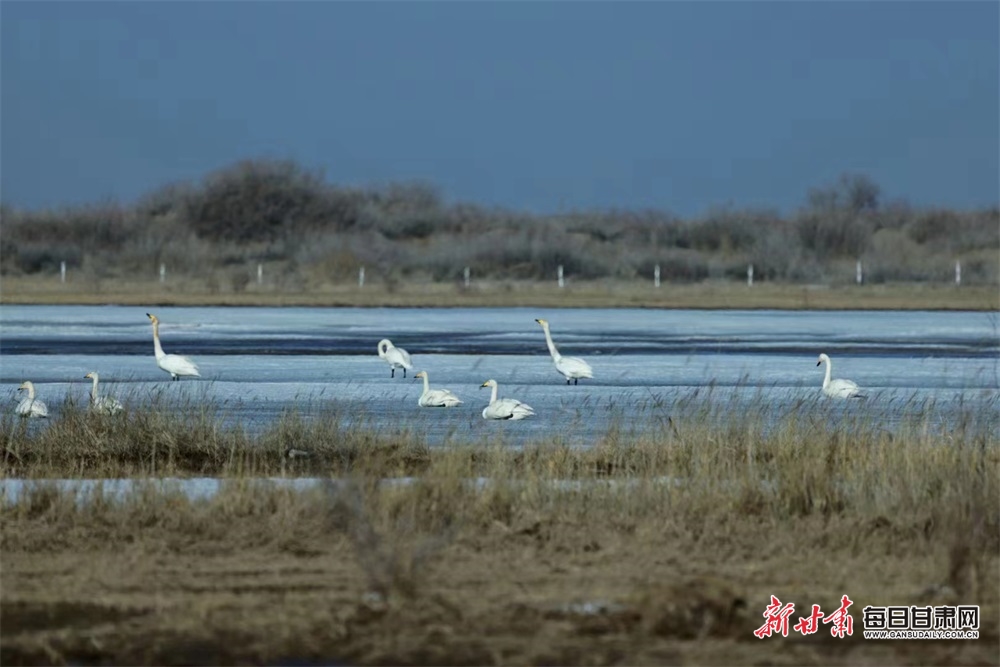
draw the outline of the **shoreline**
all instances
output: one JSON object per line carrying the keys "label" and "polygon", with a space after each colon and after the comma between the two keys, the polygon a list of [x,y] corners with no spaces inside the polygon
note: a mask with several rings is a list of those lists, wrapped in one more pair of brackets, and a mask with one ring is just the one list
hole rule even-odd
{"label": "shoreline", "polygon": [[532,282],[481,281],[468,288],[451,283],[372,284],[364,287],[328,283],[300,288],[254,284],[238,291],[215,288],[193,280],[164,285],[156,281],[123,283],[119,281],[60,283],[57,278],[7,278],[0,282],[0,305],[69,305],[277,307],[317,307],[498,308],[521,307],[550,308],[626,308],[718,310],[879,310],[1000,311],[1000,287],[988,285],[957,286],[944,284],[900,283],[873,285],[795,285],[763,283],[749,287],[742,283],[714,281],[656,287],[631,281],[599,281],[571,283],[564,288]]}

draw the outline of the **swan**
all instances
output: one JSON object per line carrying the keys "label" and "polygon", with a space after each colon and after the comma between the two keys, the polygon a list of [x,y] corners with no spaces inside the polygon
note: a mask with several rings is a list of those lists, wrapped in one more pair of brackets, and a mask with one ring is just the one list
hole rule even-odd
{"label": "swan", "polygon": [[200,373],[196,364],[189,357],[173,354],[165,354],[162,349],[159,337],[159,321],[157,317],[151,314],[147,313],[147,317],[151,320],[153,328],[154,350],[157,364],[160,368],[169,373],[174,381],[178,380],[179,376],[189,376],[200,377]]}
{"label": "swan", "polygon": [[867,397],[861,393],[857,384],[850,380],[840,379],[831,380],[832,367],[832,363],[829,356],[824,353],[820,353],[816,366],[826,362],[826,369],[822,389],[823,394],[829,397],[841,399],[854,398],[863,399]]}
{"label": "swan", "polygon": [[497,399],[498,387],[496,380],[490,379],[483,383],[480,387],[493,387],[489,405],[482,410],[483,419],[512,420],[520,420],[535,415],[534,409],[530,406],[515,399],[507,398]]}
{"label": "swan", "polygon": [[18,391],[27,390],[27,397],[20,402],[16,409],[16,413],[22,417],[37,418],[48,418],[48,410],[45,403],[35,398],[35,391],[33,383],[29,381],[25,381],[19,386]]}
{"label": "swan", "polygon": [[391,377],[394,377],[395,368],[400,367],[403,369],[403,377],[406,378],[406,369],[413,369],[410,356],[408,352],[402,348],[395,347],[389,339],[383,339],[378,344],[378,349],[379,357],[385,360],[389,363],[391,370]]}
{"label": "swan", "polygon": [[102,397],[98,396],[98,390],[99,376],[97,372],[91,372],[84,376],[85,379],[92,379],[93,382],[90,394],[90,407],[92,411],[110,414],[115,414],[120,412],[124,409],[122,404],[115,398],[110,396]]}
{"label": "swan", "polygon": [[585,361],[581,359],[573,357],[565,357],[560,354],[555,346],[551,336],[548,320],[542,319],[536,319],[535,321],[542,326],[546,338],[546,342],[557,371],[565,377],[568,385],[572,379],[574,384],[578,384],[578,380],[582,378],[592,378],[593,374],[590,365]]}
{"label": "swan", "polygon": [[420,407],[453,407],[463,403],[455,394],[448,390],[444,389],[437,389],[431,390],[429,386],[429,378],[427,372],[421,371],[414,376],[414,379],[423,378],[424,384],[424,390],[417,402]]}

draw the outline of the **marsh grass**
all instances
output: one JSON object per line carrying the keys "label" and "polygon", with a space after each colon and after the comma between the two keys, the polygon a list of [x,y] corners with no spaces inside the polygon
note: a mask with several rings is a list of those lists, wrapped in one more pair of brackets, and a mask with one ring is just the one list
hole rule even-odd
{"label": "marsh grass", "polygon": [[194,277],[179,277],[163,286],[155,278],[107,281],[97,288],[91,283],[70,278],[64,285],[56,274],[4,277],[0,302],[8,304],[103,304],[182,306],[426,307],[540,307],[746,309],[865,309],[998,310],[1000,297],[996,284],[966,285],[903,282],[872,285],[760,283],[749,289],[743,281],[708,280],[696,283],[666,283],[657,290],[649,278],[622,279],[573,280],[562,290],[552,281],[498,280],[476,280],[469,289],[449,283],[433,283],[415,279],[389,284],[368,284],[359,289],[356,276],[333,284],[328,280],[296,282],[283,287],[250,285],[238,292],[215,289],[211,282]]}
{"label": "marsh grass", "polygon": [[[757,398],[717,409],[691,402],[684,417],[665,417],[654,399],[647,419],[614,424],[593,447],[574,447],[555,439],[515,447],[500,440],[480,446],[427,447],[417,434],[380,432],[344,421],[333,409],[314,419],[293,411],[259,435],[220,425],[213,411],[131,407],[124,419],[98,418],[68,405],[46,429],[6,420],[2,441],[20,460],[3,464],[5,476],[109,476],[213,473],[226,476],[217,495],[194,498],[142,479],[126,495],[75,491],[42,480],[0,506],[0,533],[5,563],[4,663],[97,660],[106,662],[271,663],[289,659],[338,660],[360,664],[656,663],[683,654],[688,662],[754,662],[774,655],[775,646],[752,639],[769,595],[832,609],[844,592],[854,599],[855,637],[836,647],[839,662],[883,660],[906,663],[996,662],[1000,544],[1000,444],[989,419],[968,418],[960,429],[932,419],[933,403],[913,401],[911,415],[888,430],[864,412],[848,413],[808,402],[772,413]],[[865,604],[981,604],[980,642],[924,642],[918,651],[906,641],[882,650],[858,637]],[[784,646],[790,662],[829,661],[833,643],[791,638]],[[59,618],[91,618],[98,612],[130,619],[128,624],[67,626],[54,635],[55,603],[38,600],[63,600]],[[256,475],[313,475],[329,480],[302,491],[263,483]],[[312,455],[304,461],[281,458],[286,447],[307,447]],[[121,573],[110,579],[86,573],[108,568]],[[51,586],[31,573],[50,572]]]}

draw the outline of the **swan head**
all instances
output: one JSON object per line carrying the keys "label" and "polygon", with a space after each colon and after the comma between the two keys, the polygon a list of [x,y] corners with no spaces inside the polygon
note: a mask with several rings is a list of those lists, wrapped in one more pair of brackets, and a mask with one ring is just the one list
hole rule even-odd
{"label": "swan head", "polygon": [[544,319],[538,318],[536,318],[535,321],[544,328],[547,328],[549,325],[548,321]]}
{"label": "swan head", "polygon": [[84,379],[96,379],[99,377],[98,376],[97,372],[88,372],[84,377]]}
{"label": "swan head", "polygon": [[389,339],[382,339],[378,344],[378,350],[379,356],[384,358],[389,347],[393,346]]}
{"label": "swan head", "polygon": [[428,377],[426,372],[425,371],[421,371],[416,374],[412,377],[415,379],[423,378],[427,378]]}
{"label": "swan head", "polygon": [[818,358],[817,365],[816,363],[817,366],[821,365],[824,361],[828,363],[829,363],[830,359],[827,354],[823,353],[821,353]]}
{"label": "swan head", "polygon": [[26,390],[30,390],[29,391],[33,389],[33,383],[30,381],[23,381],[21,385],[18,387],[18,391]]}
{"label": "swan head", "polygon": [[483,383],[480,387],[480,388],[489,387],[496,387],[497,385],[496,381],[492,379],[490,379]]}
{"label": "swan head", "polygon": [[149,313],[146,313],[147,316],[153,324],[158,324],[159,320],[156,316]]}

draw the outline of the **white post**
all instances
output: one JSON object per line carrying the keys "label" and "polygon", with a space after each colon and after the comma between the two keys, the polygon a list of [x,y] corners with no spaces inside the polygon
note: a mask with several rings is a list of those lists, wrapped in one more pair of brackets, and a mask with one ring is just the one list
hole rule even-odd
{"label": "white post", "polygon": [[558,284],[559,288],[564,288],[564,273],[563,266],[559,264],[557,273],[558,277]]}
{"label": "white post", "polygon": [[659,288],[661,283],[661,272],[660,265],[656,264],[654,268],[654,286]]}
{"label": "white post", "polygon": [[747,283],[748,287],[752,287],[753,283],[754,272],[754,268],[752,264],[749,264],[747,272]]}
{"label": "white post", "polygon": [[465,288],[470,288],[470,267],[466,266],[463,273],[464,275],[464,284]]}
{"label": "white post", "polygon": [[860,258],[856,264],[856,283],[860,285],[863,283],[863,279],[862,264]]}
{"label": "white post", "polygon": [[60,272],[61,282],[65,284],[66,274],[66,265],[65,261],[61,261],[60,266]]}
{"label": "white post", "polygon": [[160,283],[164,283],[166,275],[166,268],[164,263],[161,263],[159,269],[159,279]]}
{"label": "white post", "polygon": [[365,276],[365,269],[363,266],[359,269],[359,273],[358,282],[359,287],[363,287],[364,286]]}
{"label": "white post", "polygon": [[262,264],[259,263],[257,267],[257,281],[258,285],[261,285],[263,280],[263,273]]}
{"label": "white post", "polygon": [[961,282],[961,265],[960,261],[956,260],[955,267],[955,284],[960,286]]}

